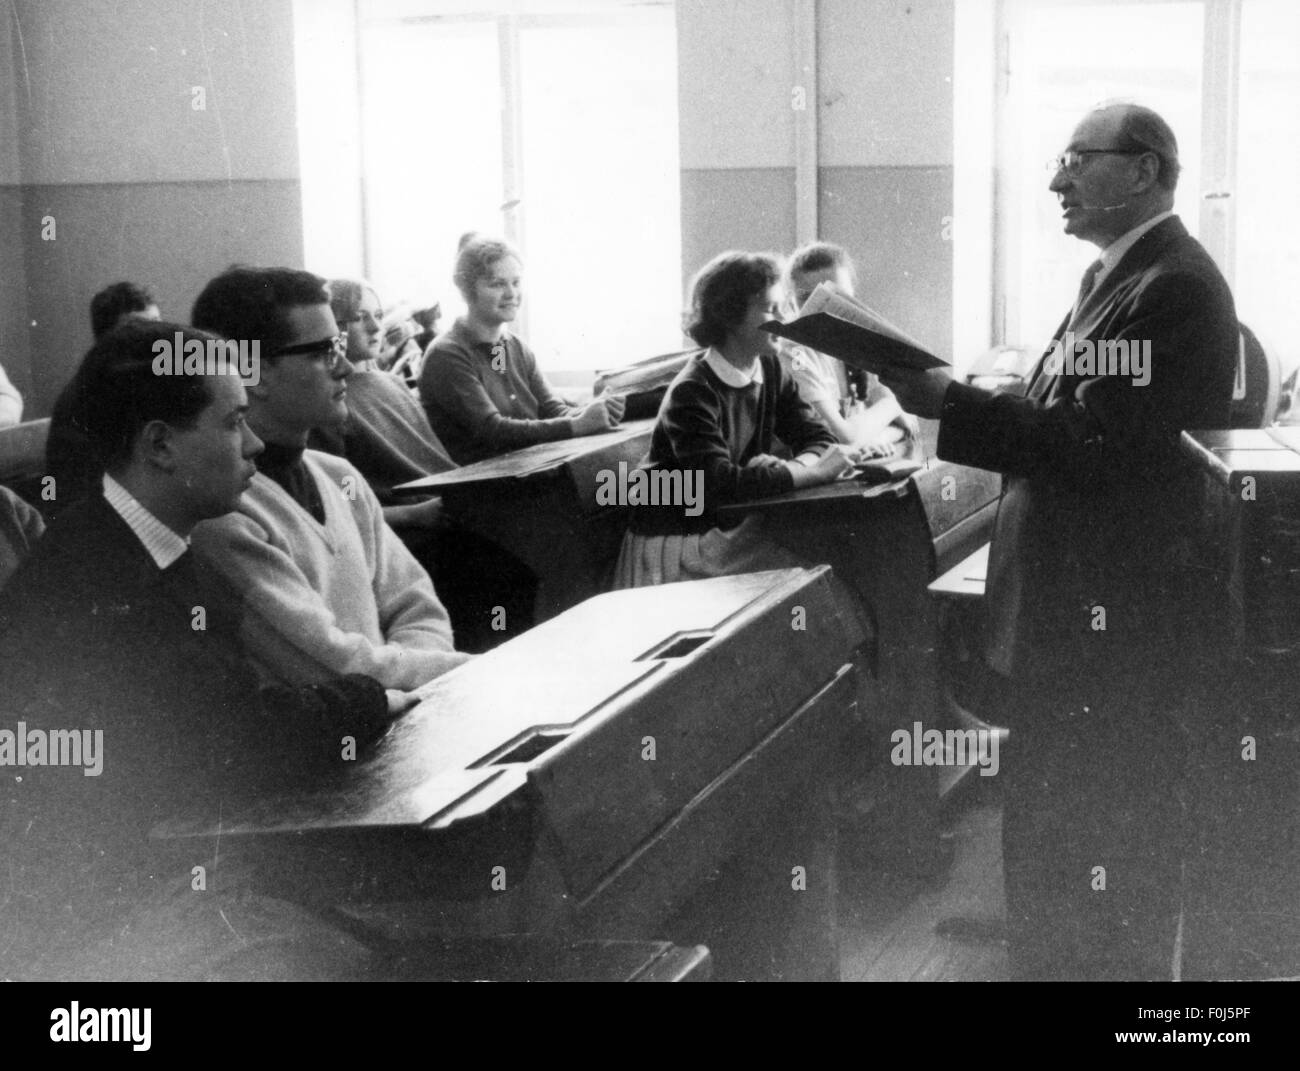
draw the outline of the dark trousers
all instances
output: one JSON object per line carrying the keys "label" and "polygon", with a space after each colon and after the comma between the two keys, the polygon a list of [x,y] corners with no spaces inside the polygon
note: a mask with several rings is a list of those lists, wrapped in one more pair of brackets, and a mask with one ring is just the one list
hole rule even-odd
{"label": "dark trousers", "polygon": [[1094,674],[1077,673],[1073,681],[1024,679],[1008,684],[1003,705],[1011,731],[999,773],[1004,795],[1003,855],[1012,978],[1019,980],[1157,980],[1170,978],[1187,839],[1186,777],[1191,742],[1188,679],[1166,669],[1109,667]]}
{"label": "dark trousers", "polygon": [[437,594],[449,613],[457,650],[481,653],[527,631],[534,623],[534,606],[538,583],[532,570],[493,542],[452,523],[435,530],[405,527],[394,530],[429,574]]}

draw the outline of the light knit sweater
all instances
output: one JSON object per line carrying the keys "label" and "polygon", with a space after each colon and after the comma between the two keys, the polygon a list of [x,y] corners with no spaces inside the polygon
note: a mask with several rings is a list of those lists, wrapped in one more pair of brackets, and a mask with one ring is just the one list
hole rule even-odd
{"label": "light knit sweater", "polygon": [[307,449],[302,459],[320,491],[326,519],[322,526],[275,482],[259,472],[244,495],[238,511],[198,525],[192,535],[193,550],[232,582],[245,599],[243,629],[247,647],[260,673],[270,680],[294,684],[318,684],[337,674],[361,673],[379,680],[386,688],[414,689],[473,657],[454,650],[450,621],[426,573],[384,521],[380,504],[360,473],[346,460]]}

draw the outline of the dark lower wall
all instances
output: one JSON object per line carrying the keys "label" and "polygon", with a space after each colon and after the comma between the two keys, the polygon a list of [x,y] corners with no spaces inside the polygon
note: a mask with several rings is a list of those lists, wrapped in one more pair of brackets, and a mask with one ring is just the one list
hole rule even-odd
{"label": "dark lower wall", "polygon": [[[301,185],[295,180],[231,181],[32,186],[22,188],[22,231],[25,235],[26,312],[30,330],[31,365],[27,417],[44,416],[90,343],[89,302],[92,295],[106,284],[124,279],[142,283],[154,292],[164,317],[186,323],[194,298],[208,279],[234,262],[302,267]],[[56,228],[54,241],[41,240],[42,219],[52,215]]]}

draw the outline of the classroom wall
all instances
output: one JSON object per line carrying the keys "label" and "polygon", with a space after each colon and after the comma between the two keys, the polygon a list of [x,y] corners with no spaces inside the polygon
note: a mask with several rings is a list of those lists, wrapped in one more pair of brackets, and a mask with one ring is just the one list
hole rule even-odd
{"label": "classroom wall", "polygon": [[95,290],[123,278],[153,289],[164,315],[187,320],[192,301],[205,281],[232,262],[302,265],[301,197],[298,179],[291,0],[206,0],[201,4],[148,0],[12,0],[0,42],[0,143],[18,150],[4,153],[0,173],[0,360],[28,399],[27,416],[47,415],[54,398],[91,341],[87,306]]}
{"label": "classroom wall", "polygon": [[[861,297],[943,356],[951,352],[953,308],[951,216],[952,193],[954,0],[819,0],[816,5],[819,237],[845,244],[858,261]],[[790,90],[797,82],[793,47],[795,6],[785,0],[677,0],[678,21],[684,281],[713,254],[731,248],[790,250],[796,244],[795,187],[795,124]]]}
{"label": "classroom wall", "polygon": [[[291,0],[207,0],[201,5],[162,0],[12,0],[0,21],[0,311],[0,361],[27,398],[29,416],[43,416],[90,341],[87,306],[94,291],[118,278],[134,279],[154,289],[164,313],[184,319],[201,284],[232,261],[302,265]],[[951,243],[944,240],[944,218],[951,213],[954,0],[817,0],[820,236],[846,244],[859,261],[863,297],[943,355],[950,350],[952,314]],[[715,253],[731,247],[788,251],[795,244],[793,4],[785,0],[678,0],[683,258],[684,279]],[[206,108],[196,110],[193,86],[204,87]],[[41,239],[50,217],[56,225],[52,242]]]}

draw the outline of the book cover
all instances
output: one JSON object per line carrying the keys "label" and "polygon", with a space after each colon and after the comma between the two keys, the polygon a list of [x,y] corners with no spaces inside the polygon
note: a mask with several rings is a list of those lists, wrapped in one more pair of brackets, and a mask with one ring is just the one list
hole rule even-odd
{"label": "book cover", "polygon": [[787,323],[775,320],[762,324],[763,329],[773,334],[838,358],[849,365],[877,373],[891,365],[921,370],[948,366],[944,362],[877,313],[825,283],[820,283],[795,319]]}

